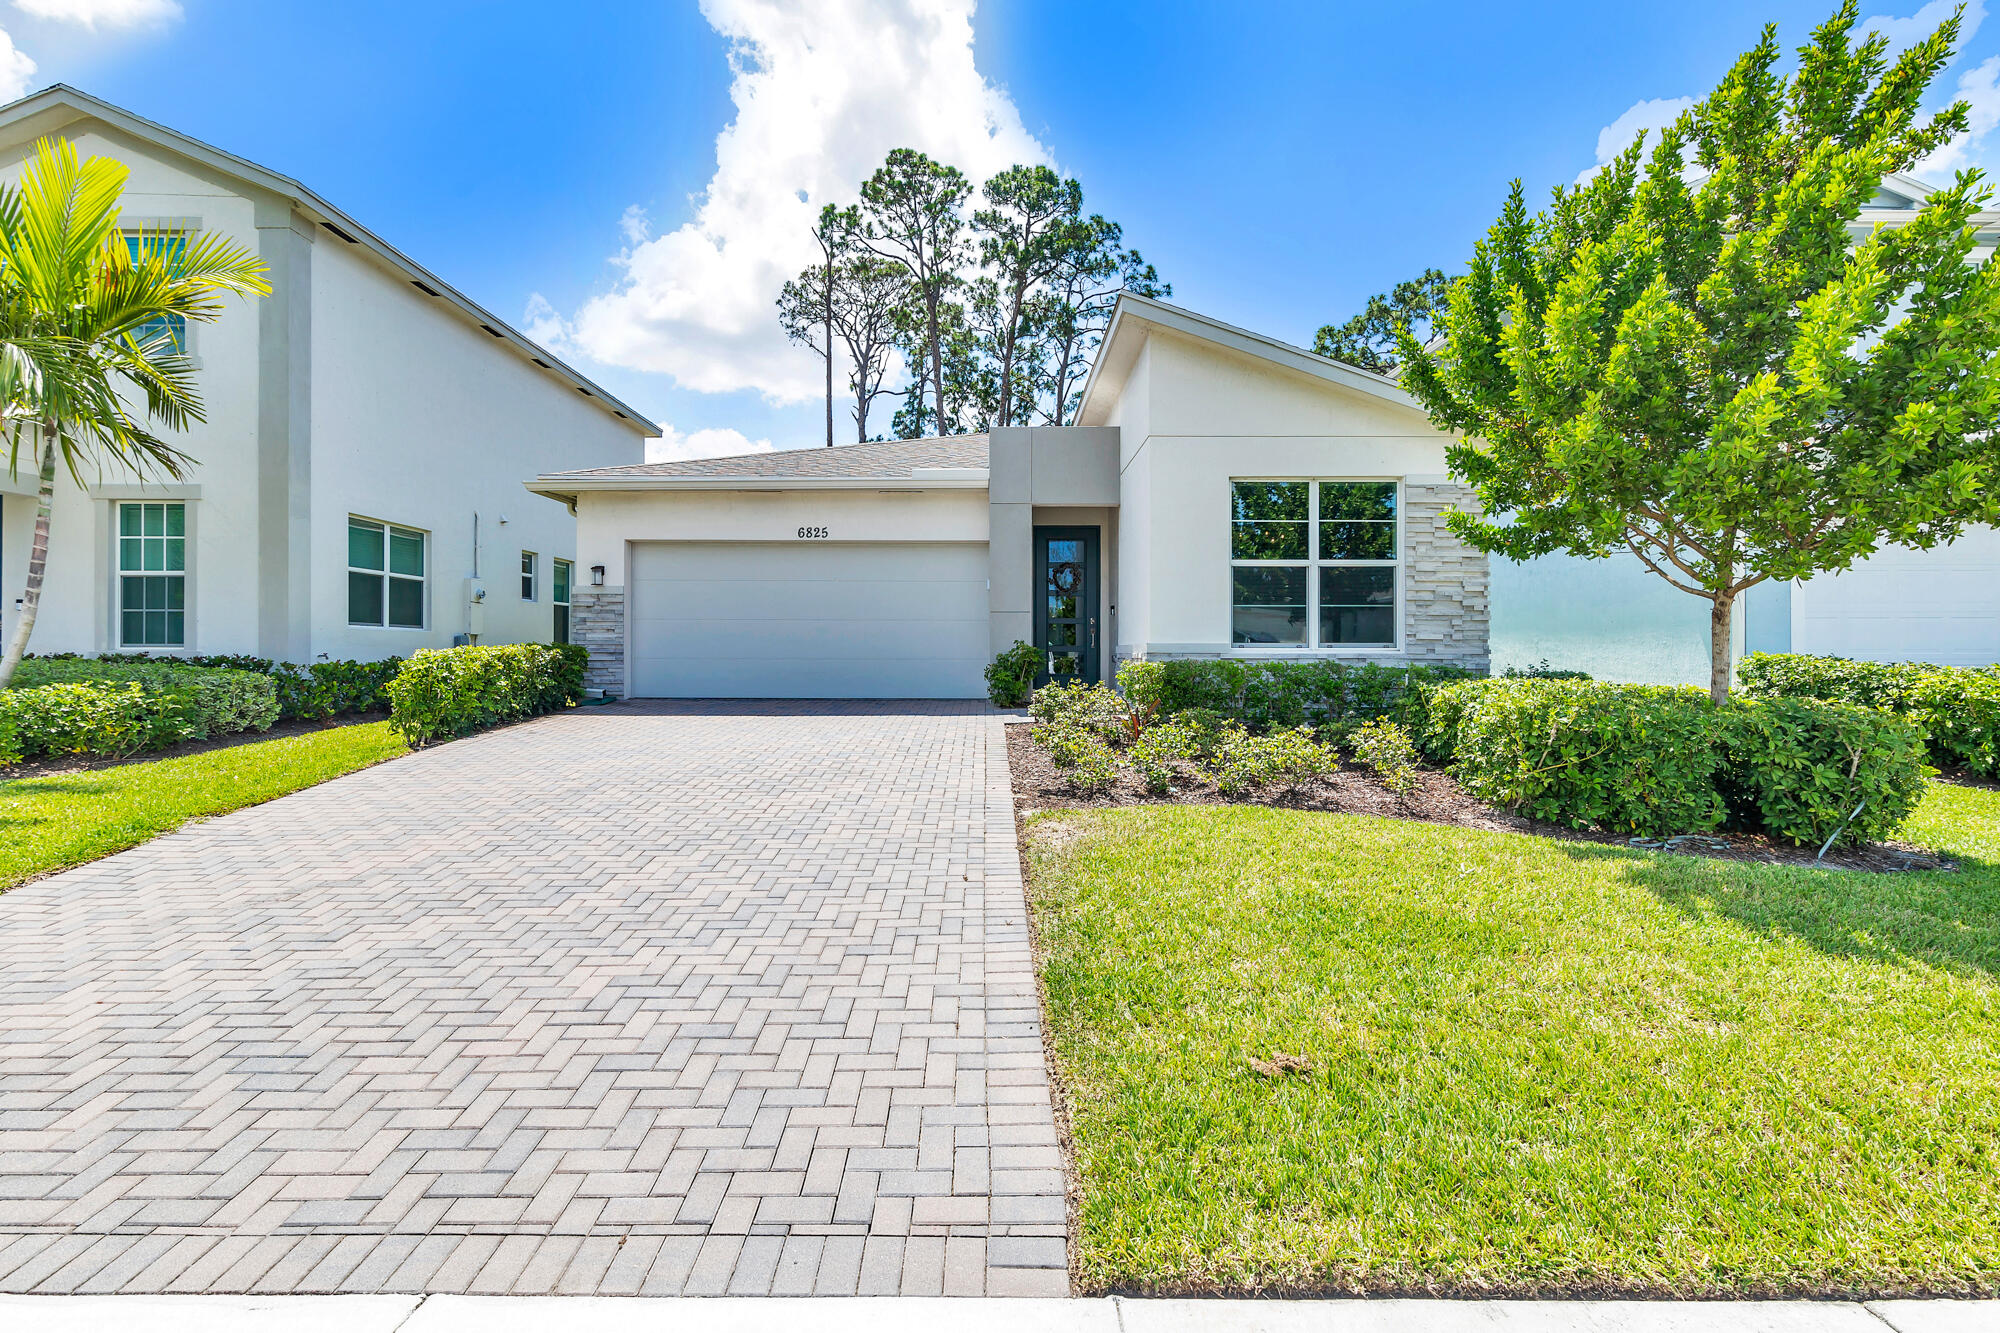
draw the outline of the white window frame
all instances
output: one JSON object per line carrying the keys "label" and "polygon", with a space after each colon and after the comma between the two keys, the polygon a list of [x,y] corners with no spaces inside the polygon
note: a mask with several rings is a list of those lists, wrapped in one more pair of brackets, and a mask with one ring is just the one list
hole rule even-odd
{"label": "white window frame", "polygon": [[[1326,476],[1234,476],[1228,479],[1227,512],[1230,575],[1225,612],[1229,653],[1252,656],[1337,657],[1401,654],[1405,638],[1404,516],[1405,488],[1401,477]],[[1319,559],[1321,522],[1320,487],[1324,484],[1391,484],[1396,489],[1392,559]],[[1391,641],[1385,643],[1320,645],[1320,570],[1326,568],[1360,567],[1391,568],[1394,597]],[[1307,483],[1306,559],[1261,561],[1234,557],[1235,488],[1238,484]],[[1306,642],[1299,644],[1248,644],[1235,642],[1234,569],[1239,568],[1306,568]]]}
{"label": "white window frame", "polygon": [[[191,652],[194,642],[193,570],[194,542],[193,537],[194,507],[186,498],[156,498],[117,499],[112,502],[112,554],[111,565],[113,584],[111,603],[113,638],[119,651],[174,654]],[[175,506],[182,510],[183,565],[180,570],[126,571],[123,567],[123,511],[129,506],[142,508],[147,505]],[[182,641],[177,644],[151,644],[127,640],[124,630],[124,579],[128,574],[138,577],[178,577],[181,582]]]}
{"label": "white window frame", "polygon": [[521,550],[521,600],[530,603],[537,602],[539,591],[539,556],[537,552],[526,550]]}
{"label": "white window frame", "polygon": [[[348,527],[359,524],[381,528],[383,533],[383,567],[379,569],[352,566],[350,555],[346,562],[347,575],[360,574],[378,576],[383,579],[381,620],[377,622],[354,621],[351,589],[343,588],[343,594],[347,599],[346,622],[349,628],[372,629],[408,633],[423,633],[429,630],[432,553],[432,533],[428,530],[357,514],[349,514]],[[419,583],[422,624],[412,626],[389,624],[389,582],[393,579]],[[391,572],[390,538],[396,532],[414,535],[423,541],[424,573],[416,577]]]}

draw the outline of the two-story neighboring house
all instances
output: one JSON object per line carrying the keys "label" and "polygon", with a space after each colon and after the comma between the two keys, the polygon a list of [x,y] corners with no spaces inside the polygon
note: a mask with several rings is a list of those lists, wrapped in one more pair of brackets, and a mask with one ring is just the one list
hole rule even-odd
{"label": "two-story neighboring house", "polygon": [[[520,477],[552,469],[638,463],[656,426],[295,181],[62,85],[0,108],[0,174],[15,179],[37,139],[56,136],[129,166],[122,221],[134,232],[223,233],[255,250],[269,267],[270,297],[231,302],[219,321],[181,330],[197,366],[208,419],[174,439],[197,462],[183,478],[139,477],[113,467],[77,482],[59,475],[44,591],[30,652],[250,653],[291,660],[402,655],[469,636],[488,642],[566,639],[576,523],[566,506],[521,492]],[[35,516],[33,454],[24,448],[17,473],[0,466],[0,621],[13,633]]]}

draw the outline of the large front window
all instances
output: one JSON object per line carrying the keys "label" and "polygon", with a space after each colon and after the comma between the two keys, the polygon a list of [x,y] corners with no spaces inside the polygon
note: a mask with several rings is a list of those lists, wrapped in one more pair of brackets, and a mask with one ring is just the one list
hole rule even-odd
{"label": "large front window", "polygon": [[119,630],[123,647],[182,647],[186,645],[186,552],[185,505],[177,502],[120,503],[118,516]]}
{"label": "large front window", "polygon": [[401,628],[423,628],[425,621],[426,534],[369,519],[349,518],[349,624]]}
{"label": "large front window", "polygon": [[1394,647],[1397,627],[1397,484],[1386,481],[1243,480],[1232,483],[1232,643],[1245,646],[1336,649]]}
{"label": "large front window", "polygon": [[566,643],[570,642],[570,607],[573,572],[572,562],[556,558],[552,563],[553,643]]}

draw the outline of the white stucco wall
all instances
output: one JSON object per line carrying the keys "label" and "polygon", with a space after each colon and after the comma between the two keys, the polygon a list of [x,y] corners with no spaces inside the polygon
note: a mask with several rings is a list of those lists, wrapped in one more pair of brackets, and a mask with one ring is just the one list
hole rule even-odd
{"label": "white stucco wall", "polygon": [[[207,420],[169,439],[196,461],[181,483],[155,478],[152,486],[115,464],[87,474],[84,488],[59,470],[42,602],[30,652],[95,652],[117,649],[113,615],[112,495],[190,500],[189,602],[193,608],[191,652],[251,651],[256,631],[256,567],[244,554],[246,540],[254,546],[257,518],[256,468],[258,316],[255,299],[228,300],[218,321],[189,328]],[[81,156],[113,156],[130,168],[122,220],[134,228],[168,219],[184,220],[255,248],[254,206],[249,199],[107,132],[90,130],[70,135]],[[8,493],[0,510],[0,622],[11,635],[24,580],[34,516],[35,458],[24,448],[18,473],[0,484]],[[16,181],[30,147],[16,147],[0,158],[0,177]]]}
{"label": "white stucco wall", "polygon": [[[180,482],[144,481],[112,466],[78,484],[59,476],[43,598],[31,652],[116,650],[114,501],[119,498],[179,499],[188,503],[188,653],[269,652],[272,587],[260,587],[273,540],[297,542],[309,574],[306,655],[375,657],[446,644],[467,626],[463,580],[473,571],[472,513],[481,514],[480,570],[487,588],[484,641],[549,638],[553,559],[573,554],[576,524],[562,504],[524,492],[522,479],[553,470],[633,463],[643,459],[644,439],[633,429],[368,255],[301,217],[287,234],[288,205],[230,177],[87,119],[60,128],[82,154],[114,156],[130,168],[122,215],[129,226],[168,224],[224,233],[273,262],[288,242],[310,270],[308,290],[288,293],[311,309],[305,348],[286,343],[302,391],[289,421],[294,437],[311,442],[292,492],[310,491],[286,534],[271,525],[270,505],[260,506],[260,416],[273,408],[259,381],[282,373],[268,364],[263,312],[276,301],[229,300],[219,321],[188,329],[208,419],[172,439],[197,461]],[[346,623],[346,520],[350,512],[425,530],[430,534],[429,626],[423,631],[351,628]],[[0,478],[0,630],[13,632],[34,521],[34,459],[24,454],[19,475]],[[523,549],[539,554],[536,602],[520,598],[519,559]],[[16,178],[29,149],[23,144],[0,154],[0,177]]]}
{"label": "white stucco wall", "polygon": [[[1444,440],[1418,412],[1222,348],[1154,330],[1111,415],[1123,426],[1126,488],[1121,531],[1120,652],[1231,653],[1230,508],[1233,478],[1444,479]],[[1333,656],[1371,655],[1346,648]],[[1397,650],[1377,650],[1376,655],[1394,658]]]}
{"label": "white stucco wall", "polygon": [[[551,574],[553,558],[573,556],[577,526],[564,505],[523,490],[524,478],[551,471],[642,462],[644,440],[627,426],[368,257],[364,250],[322,232],[312,254],[312,503],[313,635],[317,651],[366,659],[448,644],[469,627],[465,582],[474,573],[473,518],[478,515],[477,571],[486,590],[482,642],[546,640],[552,632]],[[347,520],[351,514],[423,530],[429,535],[428,626],[422,630],[347,625]],[[524,549],[539,555],[537,601],[520,599],[519,560]]]}

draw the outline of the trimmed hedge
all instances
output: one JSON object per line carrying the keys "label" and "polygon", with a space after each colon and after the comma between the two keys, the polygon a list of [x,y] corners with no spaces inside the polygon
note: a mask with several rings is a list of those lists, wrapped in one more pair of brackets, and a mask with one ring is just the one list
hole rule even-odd
{"label": "trimmed hedge", "polygon": [[390,726],[410,744],[420,745],[439,738],[465,734],[478,728],[558,710],[581,699],[588,652],[575,645],[514,644],[419,651],[404,663],[386,689],[392,705]]}
{"label": "trimmed hedge", "polygon": [[1913,719],[1925,731],[1933,761],[1988,776],[2000,776],[2000,665],[1965,669],[1926,663],[1883,663],[1799,654],[1751,654],[1739,665],[1738,678],[1745,696],[1764,699],[1809,698],[1887,709]]}
{"label": "trimmed hedge", "polygon": [[1449,682],[1480,678],[1475,671],[1451,666],[1394,666],[1317,661],[1306,662],[1178,659],[1159,663],[1158,712],[1164,716],[1209,709],[1255,732],[1284,731],[1310,725],[1324,738],[1342,742],[1360,725],[1386,717],[1412,727],[1420,722],[1426,688]]}
{"label": "trimmed hedge", "polygon": [[279,715],[275,686],[269,677],[247,671],[150,662],[31,659],[22,663],[5,695],[18,749],[17,758],[64,753],[87,753],[114,757],[212,736],[268,729]]}
{"label": "trimmed hedge", "polygon": [[372,661],[341,660],[301,664],[248,655],[157,656],[141,653],[106,653],[90,659],[70,653],[28,657],[27,662],[110,663],[124,665],[167,667],[191,667],[245,671],[269,676],[276,690],[280,721],[323,720],[346,714],[388,710],[387,684],[396,674],[405,659],[393,657]]}
{"label": "trimmed hedge", "polygon": [[1843,842],[1874,840],[1891,835],[1919,800],[1927,774],[1921,732],[1911,721],[1885,711],[1822,701],[1737,699],[1718,709],[1697,689],[1518,678],[1448,684],[1429,691],[1423,743],[1428,758],[1449,763],[1462,785],[1474,795],[1551,822],[1655,837],[1728,828],[1759,829],[1800,844],[1822,842],[1839,828]]}

